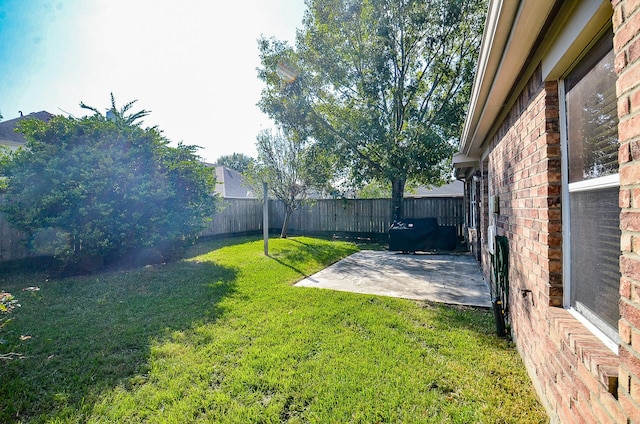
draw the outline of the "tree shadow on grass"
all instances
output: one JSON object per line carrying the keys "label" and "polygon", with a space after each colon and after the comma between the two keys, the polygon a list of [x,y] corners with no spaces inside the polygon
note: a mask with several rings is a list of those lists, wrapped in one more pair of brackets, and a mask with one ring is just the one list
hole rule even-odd
{"label": "tree shadow on grass", "polygon": [[287,240],[303,246],[302,248],[294,247],[279,247],[278,252],[271,252],[268,256],[275,261],[284,266],[289,268],[304,278],[309,277],[311,273],[301,269],[300,265],[315,262],[324,265],[325,267],[333,264],[337,255],[341,258],[345,257],[357,251],[358,250],[347,245],[342,245],[334,243],[322,244],[310,244],[296,238],[288,238]]}
{"label": "tree shadow on grass", "polygon": [[310,277],[303,271],[298,268],[297,268],[291,264],[284,261],[277,256],[276,256],[269,254],[268,257],[280,264],[292,270],[304,278]]}
{"label": "tree shadow on grass", "polygon": [[253,242],[263,239],[257,235],[249,235],[231,236],[224,234],[225,235],[211,236],[205,236],[198,239],[196,243],[188,247],[185,256],[192,257],[204,254],[216,249],[223,247],[227,247],[235,245],[244,244],[249,242]]}
{"label": "tree shadow on grass", "polygon": [[434,326],[444,331],[452,330],[455,331],[466,331],[477,336],[477,342],[489,346],[510,351],[514,346],[513,342],[508,338],[499,337],[497,334],[494,315],[491,309],[481,307],[454,305],[448,305],[424,301],[415,302],[422,308],[435,310],[437,312],[434,317],[433,322]]}
{"label": "tree shadow on grass", "polygon": [[149,371],[149,360],[152,345],[178,331],[187,331],[199,325],[213,322],[226,312],[218,305],[220,301],[235,291],[236,270],[208,262],[197,263],[184,261],[166,265],[133,270],[48,281],[42,281],[42,274],[35,274],[29,286],[39,285],[39,291],[21,291],[29,281],[24,274],[12,282],[4,278],[5,289],[14,292],[23,306],[13,315],[14,320],[2,335],[7,341],[0,349],[21,352],[25,358],[0,363],[0,422],[27,421],[44,421],[52,416],[81,415],[78,411],[88,411],[101,393]]}
{"label": "tree shadow on grass", "polygon": [[358,248],[347,245],[343,245],[335,243],[321,244],[317,244],[313,245],[298,239],[288,239],[306,247],[303,249],[292,249],[291,251],[287,251],[287,257],[292,261],[306,261],[310,255],[314,257],[315,261],[325,265],[329,265],[335,262],[336,255],[343,258],[357,252]]}

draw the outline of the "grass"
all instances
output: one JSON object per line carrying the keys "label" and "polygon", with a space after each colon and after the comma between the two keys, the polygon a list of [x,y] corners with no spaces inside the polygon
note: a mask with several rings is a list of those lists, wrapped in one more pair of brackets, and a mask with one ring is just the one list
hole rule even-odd
{"label": "grass", "polygon": [[[101,423],[125,422],[174,423],[199,422],[234,423],[397,423],[536,423],[548,421],[517,353],[509,342],[496,337],[491,313],[483,310],[450,307],[413,301],[291,286],[296,281],[357,250],[355,244],[306,238],[270,241],[270,258],[262,255],[262,242],[251,239],[213,241],[196,246],[187,260],[162,266],[54,280],[35,272],[16,271],[0,275],[0,288],[13,293],[23,306],[14,311],[11,323],[2,331],[5,342],[0,353],[11,350],[23,354],[23,358],[0,362],[0,422]],[[21,291],[28,286],[38,286],[40,291]]]}

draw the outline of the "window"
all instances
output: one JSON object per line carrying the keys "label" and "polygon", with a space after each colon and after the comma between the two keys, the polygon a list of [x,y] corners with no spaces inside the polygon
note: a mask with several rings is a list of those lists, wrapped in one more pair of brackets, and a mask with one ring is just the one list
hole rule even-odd
{"label": "window", "polygon": [[618,154],[616,76],[613,64],[612,35],[610,29],[606,35],[598,41],[563,81],[564,91],[564,118],[566,126],[564,132],[565,154],[564,227],[569,230],[565,242],[565,305],[571,308],[592,324],[616,345],[618,337],[617,332],[620,271],[619,266],[620,247]]}

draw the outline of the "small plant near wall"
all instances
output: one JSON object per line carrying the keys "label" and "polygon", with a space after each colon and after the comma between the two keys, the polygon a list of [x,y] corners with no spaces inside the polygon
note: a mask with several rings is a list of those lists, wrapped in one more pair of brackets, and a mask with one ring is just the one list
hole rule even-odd
{"label": "small plant near wall", "polygon": [[[0,345],[5,344],[5,341],[2,335],[5,326],[10,322],[10,318],[8,318],[8,314],[12,312],[15,308],[20,306],[17,300],[9,293],[0,290]],[[11,352],[9,353],[0,353],[0,360],[4,360],[11,359],[15,357],[20,355],[15,353]]]}

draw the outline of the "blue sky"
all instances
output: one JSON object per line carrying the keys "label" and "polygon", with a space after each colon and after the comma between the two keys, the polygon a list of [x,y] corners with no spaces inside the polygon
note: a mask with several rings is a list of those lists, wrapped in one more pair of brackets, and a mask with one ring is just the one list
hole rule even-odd
{"label": "blue sky", "polygon": [[144,121],[145,126],[157,125],[169,139],[203,147],[198,153],[211,163],[221,155],[239,152],[255,156],[255,138],[261,128],[270,128],[272,124],[255,105],[259,100],[262,82],[257,79],[258,56],[257,41],[261,34],[293,42],[296,28],[300,27],[305,8],[304,0],[256,0],[236,1],[190,0],[0,0],[0,110],[5,120],[17,117],[20,110],[25,114],[42,110],[57,114],[80,116],[88,113],[77,105],[82,101],[103,111],[109,106],[112,91],[119,106],[138,98],[133,110],[147,109],[152,112]]}

